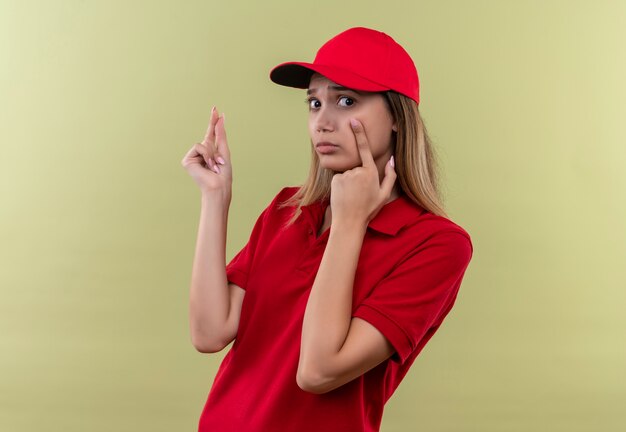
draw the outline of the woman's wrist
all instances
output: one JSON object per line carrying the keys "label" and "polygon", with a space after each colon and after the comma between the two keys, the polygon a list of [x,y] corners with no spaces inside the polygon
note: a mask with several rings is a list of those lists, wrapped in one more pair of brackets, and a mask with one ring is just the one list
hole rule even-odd
{"label": "woman's wrist", "polygon": [[360,233],[365,234],[368,224],[366,221],[353,219],[354,220],[344,219],[346,220],[332,218],[331,227],[331,232],[336,230],[350,232]]}
{"label": "woman's wrist", "polygon": [[203,204],[208,204],[212,206],[221,205],[228,209],[230,204],[232,196],[232,192],[218,189],[211,190],[201,190],[201,200]]}

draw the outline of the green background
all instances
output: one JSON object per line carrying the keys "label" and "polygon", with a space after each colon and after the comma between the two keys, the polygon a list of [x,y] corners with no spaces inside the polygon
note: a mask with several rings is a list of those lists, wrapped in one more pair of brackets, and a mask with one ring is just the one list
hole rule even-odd
{"label": "green background", "polygon": [[193,431],[223,353],[199,354],[191,344],[188,325],[188,293],[199,212],[199,190],[179,163],[189,148],[203,137],[212,104],[225,113],[235,175],[228,231],[227,260],[243,246],[258,215],[280,188],[304,181],[310,156],[303,91],[277,86],[267,78],[270,68],[283,61],[312,60],[321,43],[347,28],[360,25],[386,31],[414,57],[421,78],[421,111],[441,157],[446,202],[451,218],[472,234],[475,253],[452,313],[415,362],[412,369],[386,407],[382,431],[614,431],[626,429],[626,313],[626,226],[626,134],[624,130],[626,107],[626,2],[622,1],[251,1],[0,1],[0,431]]}

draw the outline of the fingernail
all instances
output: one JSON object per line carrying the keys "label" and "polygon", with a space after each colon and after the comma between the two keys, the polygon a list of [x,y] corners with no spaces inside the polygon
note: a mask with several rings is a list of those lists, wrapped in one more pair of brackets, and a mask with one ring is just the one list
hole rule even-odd
{"label": "fingernail", "polygon": [[390,159],[390,163],[392,167],[396,167],[395,166],[394,156],[392,155]]}
{"label": "fingernail", "polygon": [[220,173],[220,170],[219,165],[215,164],[217,165],[214,165],[214,170],[218,173]]}
{"label": "fingernail", "polygon": [[221,164],[225,164],[225,160],[220,156],[219,156],[216,158],[219,163]]}
{"label": "fingernail", "polygon": [[216,108],[214,105],[211,110],[212,114],[215,110]]}
{"label": "fingernail", "polygon": [[222,113],[223,124],[225,124],[225,115],[226,114]]}
{"label": "fingernail", "polygon": [[359,126],[358,125],[358,123],[356,119],[350,119],[350,122],[353,127]]}

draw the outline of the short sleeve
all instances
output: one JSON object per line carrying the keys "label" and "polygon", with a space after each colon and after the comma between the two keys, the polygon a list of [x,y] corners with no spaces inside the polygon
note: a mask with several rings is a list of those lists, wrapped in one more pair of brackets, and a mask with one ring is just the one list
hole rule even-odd
{"label": "short sleeve", "polygon": [[262,212],[258,217],[253,227],[249,240],[243,247],[231,260],[226,266],[226,274],[228,282],[233,283],[246,290],[248,283],[248,279],[255,254],[264,232],[264,228],[267,226],[270,215],[274,210],[278,201],[289,188],[283,188],[274,198],[271,202]]}
{"label": "short sleeve", "polygon": [[264,220],[268,209],[265,209],[257,219],[251,233],[249,240],[235,256],[231,260],[226,267],[227,281],[233,283],[246,290],[251,265],[254,255],[264,224]]}
{"label": "short sleeve", "polygon": [[418,346],[423,338],[432,326],[438,325],[449,310],[455,298],[464,274],[473,254],[473,248],[469,237],[457,231],[447,231],[435,235],[410,253],[383,279],[376,285],[372,291],[355,310],[353,316],[364,319],[377,328],[389,341],[394,347],[396,352],[391,359],[403,363]]}

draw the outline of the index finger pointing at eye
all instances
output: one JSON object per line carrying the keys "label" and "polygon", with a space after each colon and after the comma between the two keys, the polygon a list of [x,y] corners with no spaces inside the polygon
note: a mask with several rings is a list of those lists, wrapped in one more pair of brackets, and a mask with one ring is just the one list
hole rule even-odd
{"label": "index finger pointing at eye", "polygon": [[350,119],[350,123],[356,139],[358,151],[359,151],[363,167],[371,166],[375,166],[375,163],[369,145],[363,126],[360,121],[354,119]]}

